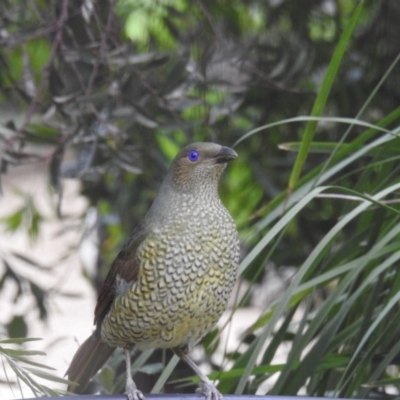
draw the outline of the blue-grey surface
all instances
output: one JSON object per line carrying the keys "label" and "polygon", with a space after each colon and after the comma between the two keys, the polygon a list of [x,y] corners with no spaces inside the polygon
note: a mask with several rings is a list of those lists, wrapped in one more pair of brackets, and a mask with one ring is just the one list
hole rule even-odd
{"label": "blue-grey surface", "polygon": [[[301,396],[274,396],[240,395],[224,395],[224,399],[231,400],[249,400],[247,399],[256,400],[254,399],[261,400],[326,400],[329,398],[324,398]],[[126,396],[122,394],[118,395],[89,395],[75,396],[53,397],[42,397],[41,400],[85,400],[127,400]],[[145,395],[147,400],[199,400],[204,399],[204,396],[195,394],[157,394],[151,395]],[[38,400],[33,398],[31,399],[22,399],[25,400]],[[343,400],[341,399],[335,398],[335,400]]]}

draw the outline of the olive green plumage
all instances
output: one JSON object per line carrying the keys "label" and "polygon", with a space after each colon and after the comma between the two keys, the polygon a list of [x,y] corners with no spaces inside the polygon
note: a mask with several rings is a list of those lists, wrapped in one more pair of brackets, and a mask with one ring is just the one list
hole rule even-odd
{"label": "olive green plumage", "polygon": [[[171,348],[198,373],[202,381],[200,392],[208,398],[220,399],[221,395],[188,356],[188,350],[211,330],[225,309],[235,281],[239,255],[239,243],[237,231],[233,220],[219,198],[218,191],[218,182],[227,162],[237,157],[233,150],[213,143],[194,143],[183,148],[173,162],[156,198],[151,208],[129,242],[125,246],[113,264],[99,296],[95,314],[96,331],[79,349],[67,373],[69,379],[79,382],[81,389],[106,360],[116,346],[126,349],[127,364],[129,376],[129,349],[134,346],[140,349],[155,348]],[[128,375],[126,394],[131,399],[137,400],[144,398]],[[103,347],[100,355],[92,354],[99,345]]]}

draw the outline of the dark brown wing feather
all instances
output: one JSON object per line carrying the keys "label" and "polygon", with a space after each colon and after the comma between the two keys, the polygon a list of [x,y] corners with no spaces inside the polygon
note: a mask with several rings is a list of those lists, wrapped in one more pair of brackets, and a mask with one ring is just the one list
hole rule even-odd
{"label": "dark brown wing feather", "polygon": [[136,252],[145,235],[143,234],[136,234],[123,248],[114,261],[99,293],[97,304],[95,310],[95,318],[94,322],[97,326],[95,331],[79,348],[76,353],[66,374],[70,380],[76,382],[79,386],[69,386],[69,392],[82,393],[90,379],[103,365],[111,355],[115,348],[109,346],[101,340],[101,324],[103,320],[110,308],[114,299],[116,291],[116,280],[118,276],[127,282],[131,282],[137,279],[139,271],[139,266],[136,255]]}
{"label": "dark brown wing feather", "polygon": [[135,235],[124,247],[120,252],[112,264],[104,283],[100,290],[95,310],[94,322],[99,328],[111,306],[115,296],[116,283],[117,275],[128,283],[137,280],[139,271],[139,267],[136,255],[136,252],[140,244],[144,238],[144,234],[140,235]]}

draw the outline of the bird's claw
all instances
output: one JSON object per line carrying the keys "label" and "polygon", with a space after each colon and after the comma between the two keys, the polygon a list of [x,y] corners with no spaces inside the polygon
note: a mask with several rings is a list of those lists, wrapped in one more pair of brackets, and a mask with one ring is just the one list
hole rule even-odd
{"label": "bird's claw", "polygon": [[211,382],[210,383],[206,382],[201,382],[199,386],[200,387],[196,389],[196,393],[202,394],[205,396],[206,400],[223,400],[223,396]]}
{"label": "bird's claw", "polygon": [[137,389],[138,388],[134,385],[127,385],[126,388],[125,393],[128,399],[129,400],[146,400],[145,397],[141,391]]}

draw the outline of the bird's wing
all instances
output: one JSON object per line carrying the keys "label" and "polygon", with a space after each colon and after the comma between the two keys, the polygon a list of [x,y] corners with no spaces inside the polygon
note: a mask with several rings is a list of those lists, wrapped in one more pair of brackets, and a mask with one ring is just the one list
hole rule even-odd
{"label": "bird's wing", "polygon": [[95,314],[94,323],[99,327],[110,308],[116,294],[116,289],[117,277],[118,277],[129,283],[137,280],[139,272],[139,264],[136,256],[136,252],[143,238],[136,237],[126,244],[120,252],[112,264],[104,283],[100,290],[95,310]]}

